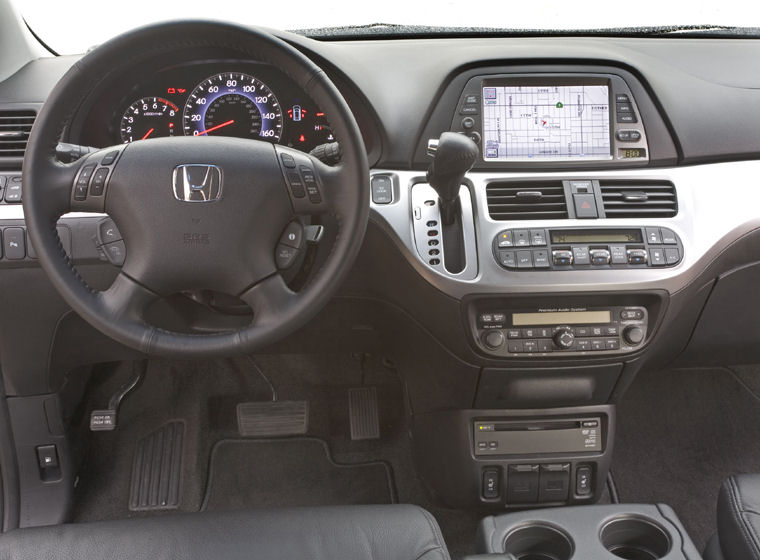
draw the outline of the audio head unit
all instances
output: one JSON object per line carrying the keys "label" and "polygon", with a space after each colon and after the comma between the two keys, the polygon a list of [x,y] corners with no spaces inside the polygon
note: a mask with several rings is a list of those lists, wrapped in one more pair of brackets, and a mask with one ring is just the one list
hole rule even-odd
{"label": "audio head unit", "polygon": [[593,355],[614,355],[633,352],[641,348],[646,339],[648,330],[648,310],[641,306],[613,306],[596,308],[576,307],[560,307],[529,309],[481,309],[476,312],[473,328],[477,345],[488,354],[504,358],[559,357]]}
{"label": "audio head unit", "polygon": [[649,161],[647,140],[640,113],[629,87],[621,77],[613,74],[508,74],[477,76],[468,81],[462,93],[450,129],[468,135],[480,148],[482,165],[498,164],[558,164],[566,165],[611,164]]}

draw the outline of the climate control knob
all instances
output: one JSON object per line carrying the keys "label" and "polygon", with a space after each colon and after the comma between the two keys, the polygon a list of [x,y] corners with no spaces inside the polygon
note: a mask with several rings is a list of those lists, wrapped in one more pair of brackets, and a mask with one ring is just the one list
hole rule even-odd
{"label": "climate control knob", "polygon": [[638,345],[643,341],[644,337],[644,332],[642,328],[638,326],[632,325],[626,327],[623,332],[623,337],[626,342],[632,345]]}
{"label": "climate control knob", "polygon": [[562,349],[567,349],[571,348],[574,344],[574,340],[575,336],[573,330],[569,327],[563,327],[554,332],[553,339],[558,347]]}
{"label": "climate control knob", "polygon": [[491,330],[486,332],[482,338],[484,345],[488,348],[492,350],[496,350],[504,344],[504,336],[501,330]]}

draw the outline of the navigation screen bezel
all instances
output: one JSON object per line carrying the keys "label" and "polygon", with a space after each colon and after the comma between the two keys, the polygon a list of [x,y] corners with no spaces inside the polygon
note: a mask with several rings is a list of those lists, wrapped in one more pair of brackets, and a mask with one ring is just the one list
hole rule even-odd
{"label": "navigation screen bezel", "polygon": [[[614,127],[615,121],[613,87],[610,79],[605,77],[535,76],[520,76],[518,77],[504,77],[483,79],[480,84],[481,108],[483,116],[481,123],[482,146],[481,153],[482,162],[490,163],[519,162],[586,162],[609,161],[614,160]],[[596,155],[588,156],[547,156],[486,158],[485,108],[484,87],[516,87],[520,86],[531,87],[550,87],[579,86],[606,86],[608,95],[608,121],[609,153],[605,156]]]}

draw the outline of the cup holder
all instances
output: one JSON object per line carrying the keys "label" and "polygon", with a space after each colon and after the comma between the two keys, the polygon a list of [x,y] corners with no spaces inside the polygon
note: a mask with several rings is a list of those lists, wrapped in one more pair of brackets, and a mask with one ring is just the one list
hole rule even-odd
{"label": "cup holder", "polygon": [[613,519],[606,524],[601,531],[600,539],[604,547],[615,556],[627,560],[658,560],[666,556],[671,547],[671,541],[665,530],[652,521],[631,517]]}
{"label": "cup holder", "polygon": [[508,533],[504,542],[504,552],[513,554],[517,560],[569,560],[573,553],[573,545],[570,537],[558,529],[547,525],[533,524],[516,528]]}

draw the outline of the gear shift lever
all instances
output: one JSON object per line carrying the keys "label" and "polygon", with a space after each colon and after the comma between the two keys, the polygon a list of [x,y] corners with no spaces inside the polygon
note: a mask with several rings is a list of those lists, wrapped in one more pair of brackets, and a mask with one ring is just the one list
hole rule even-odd
{"label": "gear shift lever", "polygon": [[453,224],[459,211],[459,192],[465,173],[471,169],[477,158],[479,151],[477,145],[467,137],[461,134],[449,132],[444,132],[439,139],[432,139],[428,141],[427,153],[434,158],[427,171],[427,181],[435,189],[439,196],[442,223],[448,225]]}

